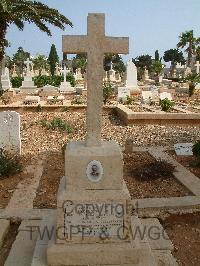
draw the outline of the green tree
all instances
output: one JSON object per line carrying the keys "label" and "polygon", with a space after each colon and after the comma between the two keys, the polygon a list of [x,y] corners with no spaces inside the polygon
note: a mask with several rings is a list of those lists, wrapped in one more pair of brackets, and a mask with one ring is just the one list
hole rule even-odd
{"label": "green tree", "polygon": [[184,64],[185,62],[185,61],[182,51],[179,51],[179,49],[171,49],[166,51],[165,50],[163,58],[165,62],[171,62],[171,68],[173,74],[175,69],[175,68],[178,62],[179,63]]}
{"label": "green tree", "polygon": [[59,59],[56,48],[54,44],[52,44],[49,55],[48,59],[50,67],[50,72],[52,76],[54,75],[56,68],[56,63],[60,62],[59,61]]}
{"label": "green tree", "polygon": [[138,69],[139,68],[140,68],[144,70],[146,66],[146,68],[150,71],[151,70],[152,62],[153,62],[151,56],[147,54],[148,55],[143,55],[139,56],[134,59],[133,60],[133,61]]}
{"label": "green tree", "polygon": [[105,71],[109,71],[111,67],[111,61],[113,64],[113,69],[117,72],[121,74],[122,74],[126,71],[126,67],[123,61],[121,56],[118,54],[106,54],[104,58],[104,69]]}
{"label": "green tree", "polygon": [[2,65],[2,61],[5,53],[5,49],[8,45],[8,41],[6,38],[6,34],[8,30],[9,26],[13,24],[17,26],[19,30],[23,30],[25,22],[33,23],[42,31],[46,33],[51,36],[51,32],[47,24],[51,24],[63,30],[65,29],[65,25],[69,25],[72,26],[72,24],[64,15],[60,14],[58,10],[51,8],[44,4],[38,1],[22,0],[0,0],[0,65]]}
{"label": "green tree", "polygon": [[188,66],[191,67],[192,65],[192,59],[195,54],[196,50],[196,47],[199,43],[200,45],[200,38],[196,38],[195,39],[193,30],[188,31],[184,32],[179,36],[179,41],[177,45],[178,48],[186,48],[185,51],[187,52],[188,56]]}
{"label": "green tree", "polygon": [[155,61],[161,61],[160,57],[159,56],[159,51],[157,49],[155,52]]}
{"label": "green tree", "polygon": [[87,55],[85,54],[77,54],[73,59],[72,63],[73,69],[81,68],[83,72],[84,71],[86,70],[87,62]]}
{"label": "green tree", "polygon": [[188,77],[185,78],[185,82],[186,80],[189,84],[189,97],[190,97],[194,94],[195,88],[198,83],[200,83],[200,75],[195,73],[192,73],[186,76]]}
{"label": "green tree", "polygon": [[143,73],[144,75],[145,66],[150,72],[151,70],[151,69],[153,61],[150,55],[146,54],[148,55],[141,55],[131,60],[133,61],[137,68],[138,80],[141,80],[142,78]]}
{"label": "green tree", "polygon": [[30,58],[30,53],[25,51],[24,50],[22,47],[19,47],[17,51],[13,56],[12,61],[13,65],[15,63],[16,65],[19,70],[20,74],[24,73],[23,72],[23,69],[25,66],[24,62],[28,59],[26,58]]}
{"label": "green tree", "polygon": [[200,47],[199,45],[196,49],[196,60],[199,61],[200,61]]}
{"label": "green tree", "polygon": [[162,71],[163,67],[162,63],[159,61],[153,61],[151,69],[152,73],[153,71],[158,77]]}
{"label": "green tree", "polygon": [[49,70],[50,68],[50,66],[48,60],[45,55],[42,55],[41,54],[37,55],[32,61],[34,66],[34,69],[39,70],[39,74],[41,74],[42,69]]}

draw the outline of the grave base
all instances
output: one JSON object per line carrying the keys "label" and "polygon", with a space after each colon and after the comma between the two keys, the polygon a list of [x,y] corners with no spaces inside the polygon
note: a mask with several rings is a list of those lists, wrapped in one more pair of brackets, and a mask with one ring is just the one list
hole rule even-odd
{"label": "grave base", "polygon": [[47,251],[47,258],[49,266],[85,266],[89,265],[98,266],[102,265],[103,266],[109,265],[118,266],[116,265],[122,266],[127,265],[131,266],[135,265],[140,266],[155,266],[157,265],[154,258],[148,243],[142,243],[136,246],[132,243],[120,243],[92,244],[70,244],[66,245],[62,244],[56,244],[52,241],[49,245]]}

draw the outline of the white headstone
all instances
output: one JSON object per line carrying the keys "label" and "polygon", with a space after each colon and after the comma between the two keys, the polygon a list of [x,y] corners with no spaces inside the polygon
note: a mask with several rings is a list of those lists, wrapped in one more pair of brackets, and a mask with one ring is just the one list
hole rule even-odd
{"label": "white headstone", "polygon": [[9,70],[6,66],[5,69],[4,68],[1,77],[2,90],[9,90],[11,89],[11,85],[9,73]]}
{"label": "white headstone", "polygon": [[138,90],[137,77],[137,68],[133,62],[131,61],[133,60],[129,60],[127,64],[127,73],[126,86],[129,90],[134,91],[134,90]]}
{"label": "white headstone", "polygon": [[177,143],[179,144],[175,144],[174,147],[176,154],[177,155],[192,156],[193,154],[192,150],[193,146],[193,143]]}
{"label": "white headstone", "polygon": [[34,92],[37,88],[38,87],[34,86],[34,81],[32,81],[31,70],[30,71],[30,66],[32,62],[33,61],[28,60],[30,59],[28,57],[27,61],[23,62],[27,65],[27,69],[26,74],[24,77],[24,81],[22,81],[22,87],[21,85],[20,90],[24,91],[26,90],[32,92],[32,89]]}
{"label": "white headstone", "polygon": [[160,92],[160,100],[163,100],[167,98],[168,100],[172,100],[172,96],[171,93],[166,92],[162,92],[161,94]]}
{"label": "white headstone", "polygon": [[0,112],[0,148],[2,148],[9,152],[14,153],[21,153],[21,147],[20,128],[20,116],[17,112],[13,111],[3,111],[5,112]]}
{"label": "white headstone", "polygon": [[130,90],[128,88],[124,87],[118,87],[118,94],[117,99],[118,101],[123,100],[123,101],[127,99],[127,96],[130,97]]}

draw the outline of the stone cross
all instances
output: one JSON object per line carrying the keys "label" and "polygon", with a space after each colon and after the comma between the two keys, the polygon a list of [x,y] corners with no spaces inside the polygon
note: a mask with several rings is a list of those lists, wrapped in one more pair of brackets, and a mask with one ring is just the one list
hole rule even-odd
{"label": "stone cross", "polygon": [[198,61],[197,60],[195,65],[196,67],[196,73],[199,74],[200,72],[200,62]]}
{"label": "stone cross", "polygon": [[62,72],[64,76],[64,83],[68,82],[66,80],[66,78],[67,74],[71,71],[65,67],[67,66],[64,66],[64,69],[61,70],[61,74]]}
{"label": "stone cross", "polygon": [[86,146],[101,146],[101,130],[102,118],[103,96],[103,78],[104,72],[103,67],[104,53],[123,54],[127,54],[129,51],[129,39],[121,37],[122,38],[110,37],[105,36],[105,14],[89,14],[87,22],[87,36],[63,36],[63,53],[74,54],[87,53],[87,83],[88,87],[87,92],[87,129]]}
{"label": "stone cross", "polygon": [[28,60],[30,59],[28,57],[27,61],[23,62],[26,64],[27,72],[26,74],[28,75],[26,76],[30,75],[31,71],[30,70],[30,66],[32,62],[33,61]]}

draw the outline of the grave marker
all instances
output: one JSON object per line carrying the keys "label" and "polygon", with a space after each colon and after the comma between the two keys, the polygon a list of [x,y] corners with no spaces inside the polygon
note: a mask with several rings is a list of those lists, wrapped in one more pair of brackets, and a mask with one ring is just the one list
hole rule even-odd
{"label": "grave marker", "polygon": [[0,148],[2,148],[12,153],[21,153],[21,147],[20,128],[20,116],[17,112],[11,111],[3,111],[5,112],[0,112]]}

